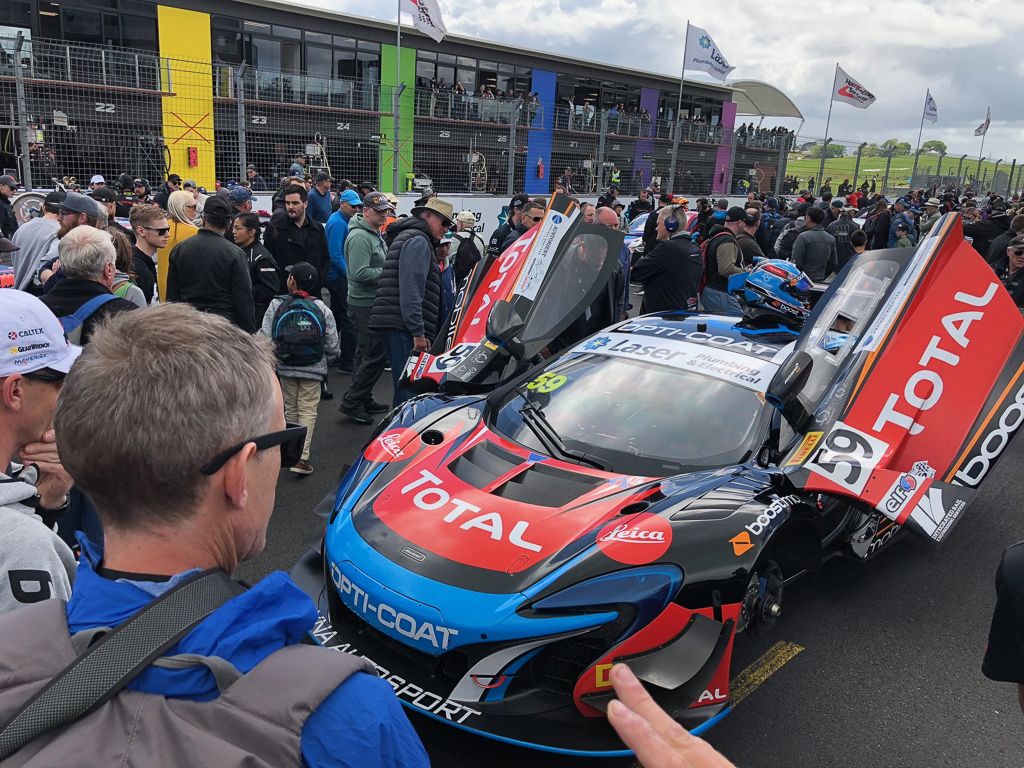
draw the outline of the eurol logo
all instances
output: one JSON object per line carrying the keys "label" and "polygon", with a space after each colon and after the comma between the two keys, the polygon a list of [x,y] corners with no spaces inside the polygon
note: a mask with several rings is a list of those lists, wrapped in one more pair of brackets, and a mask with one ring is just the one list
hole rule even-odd
{"label": "eurol logo", "polygon": [[639,565],[649,563],[659,559],[667,552],[672,540],[672,527],[663,517],[648,513],[644,513],[630,518],[624,521],[613,521],[604,526],[598,534],[596,541],[598,548],[608,557],[624,564]]}

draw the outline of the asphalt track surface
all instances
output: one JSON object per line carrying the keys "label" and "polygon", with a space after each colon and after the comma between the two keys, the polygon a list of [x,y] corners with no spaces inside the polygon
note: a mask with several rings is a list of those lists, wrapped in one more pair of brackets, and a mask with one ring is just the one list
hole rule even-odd
{"label": "asphalt track surface", "polygon": [[[733,675],[750,666],[746,698],[706,737],[742,768],[825,768],[833,766],[929,768],[948,767],[1021,768],[1024,764],[1024,720],[1012,685],[988,682],[980,671],[994,599],[994,572],[1004,547],[1024,538],[1021,474],[1024,440],[1017,440],[987,480],[980,495],[943,547],[935,549],[906,535],[867,564],[835,559],[786,589],[781,620],[764,637],[740,636],[734,656]],[[357,456],[374,427],[355,425],[336,410],[349,378],[331,371],[334,400],[321,402],[312,453],[316,473],[304,478],[282,471],[265,553],[242,567],[239,575],[252,581],[275,569],[289,570],[321,523],[310,511],[333,487],[343,466]],[[572,759],[520,749],[477,737],[413,715],[413,719],[435,766],[544,767],[549,766],[628,765],[630,761]],[[390,398],[390,377],[385,373],[375,397],[383,402]],[[792,650],[779,659],[779,642]]]}

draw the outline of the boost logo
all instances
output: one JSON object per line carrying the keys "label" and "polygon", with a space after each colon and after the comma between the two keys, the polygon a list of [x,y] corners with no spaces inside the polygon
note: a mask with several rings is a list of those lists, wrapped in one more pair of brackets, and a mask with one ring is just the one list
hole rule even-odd
{"label": "boost logo", "polygon": [[387,430],[373,440],[365,449],[364,456],[367,460],[377,462],[390,462],[402,460],[414,454],[418,444],[414,439],[415,435],[414,431],[406,428]]}
{"label": "boost logo", "polygon": [[660,558],[667,552],[672,540],[672,530],[668,521],[656,515],[645,513],[629,519],[624,522],[614,521],[607,524],[599,533],[596,540],[598,546],[606,556],[618,562],[633,565],[640,565],[652,562]]}

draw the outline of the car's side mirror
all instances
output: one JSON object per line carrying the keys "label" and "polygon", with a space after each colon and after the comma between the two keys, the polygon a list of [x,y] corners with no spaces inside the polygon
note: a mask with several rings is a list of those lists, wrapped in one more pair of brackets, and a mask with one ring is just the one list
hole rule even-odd
{"label": "car's side mirror", "polygon": [[790,404],[794,402],[802,390],[810,374],[813,364],[813,358],[805,351],[800,350],[790,356],[773,377],[767,388],[765,395],[767,402],[785,412]]}
{"label": "car's side mirror", "polygon": [[495,303],[488,317],[486,327],[486,334],[488,341],[507,351],[514,359],[521,359],[525,352],[523,342],[518,338],[518,334],[524,329],[525,322],[513,306],[505,300],[500,300]]}

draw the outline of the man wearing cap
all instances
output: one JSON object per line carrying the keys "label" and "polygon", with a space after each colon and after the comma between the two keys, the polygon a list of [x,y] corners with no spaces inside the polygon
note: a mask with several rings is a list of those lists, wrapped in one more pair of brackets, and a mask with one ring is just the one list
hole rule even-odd
{"label": "man wearing cap", "polygon": [[55,519],[63,513],[72,482],[62,466],[56,448],[52,425],[62,381],[82,350],[68,343],[58,320],[40,300],[22,291],[0,289],[0,307],[5,345],[0,353],[0,524],[4,532],[0,546],[0,613],[49,598],[69,599],[77,565],[70,547],[54,532]]}
{"label": "man wearing cap", "polygon": [[797,267],[808,275],[812,281],[822,282],[836,271],[838,260],[836,239],[821,226],[826,214],[821,208],[813,207],[806,212],[804,228],[793,243],[792,260]]}
{"label": "man wearing cap", "polygon": [[371,192],[375,191],[375,184],[365,181],[356,186],[355,189],[361,199],[365,199],[365,196]]}
{"label": "man wearing cap", "polygon": [[987,257],[992,242],[1000,235],[1005,234],[1010,227],[1011,221],[1007,213],[1007,207],[1005,201],[997,200],[989,205],[988,218],[971,223],[964,222],[963,227],[964,235],[973,238],[972,245],[983,257]]}
{"label": "man wearing cap", "polygon": [[327,172],[319,172],[315,175],[313,187],[309,190],[308,197],[307,215],[321,224],[326,224],[332,214],[333,204],[331,193],[331,185],[333,180]]}
{"label": "man wearing cap", "polygon": [[919,227],[922,238],[926,236],[941,216],[940,210],[941,202],[937,197],[930,197],[925,203],[924,209],[925,213],[919,220]]}
{"label": "man wearing cap", "polygon": [[195,235],[175,245],[169,254],[166,300],[185,302],[200,310],[220,315],[247,332],[255,332],[258,327],[255,319],[253,295],[247,260],[241,249],[223,237],[230,225],[234,212],[230,204],[218,196],[212,196],[207,200],[202,216],[203,226]]}
{"label": "man wearing cap", "polygon": [[496,228],[492,234],[487,247],[487,255],[489,262],[502,254],[502,245],[512,230],[519,224],[524,206],[529,202],[529,197],[523,193],[518,193],[511,198],[508,208],[508,213],[506,221]]}
{"label": "man wearing cap", "polygon": [[1011,296],[1018,307],[1024,307],[1024,236],[1016,236],[1009,241],[1003,257],[992,265],[993,270]]}
{"label": "man wearing cap", "polygon": [[647,189],[641,189],[637,199],[631,202],[626,209],[626,219],[628,223],[643,213],[648,213],[653,211],[653,204],[650,200],[650,195]]}
{"label": "man wearing cap", "polygon": [[[246,187],[236,186],[226,192],[223,196],[231,205],[236,216],[251,212],[252,208],[252,193]],[[231,242],[235,242],[234,237],[233,229],[230,227],[224,236]],[[257,322],[261,319],[257,317]]]}
{"label": "man wearing cap", "polygon": [[742,312],[737,300],[727,292],[727,284],[729,276],[744,272],[742,252],[736,239],[736,233],[742,230],[746,217],[745,209],[735,206],[727,210],[721,223],[712,223],[709,232],[705,269],[706,273],[706,285],[701,295],[702,303],[706,311],[716,314],[732,316],[740,316]]}
{"label": "man wearing cap", "polygon": [[477,220],[473,211],[463,210],[456,217],[457,230],[453,234],[452,255],[451,259],[454,270],[455,284],[459,286],[472,269],[480,260],[486,248],[482,238],[475,231]]}
{"label": "man wearing cap", "polygon": [[[519,222],[512,230],[502,243],[501,252],[503,253],[509,248],[521,237],[541,222],[545,214],[546,202],[541,198],[533,198],[523,208],[520,215]],[[583,221],[587,222],[587,211],[582,209]],[[593,213],[597,210],[591,205],[592,210],[590,223],[593,223]],[[589,204],[585,204],[580,208],[584,208]]]}
{"label": "man wearing cap", "polygon": [[246,170],[246,177],[253,191],[270,191],[271,187],[259,173],[254,165],[249,165]]}
{"label": "man wearing cap", "polygon": [[655,206],[654,211],[648,217],[645,223],[642,238],[645,253],[650,252],[656,245],[658,241],[657,232],[657,212],[667,206],[672,204],[672,197],[670,193],[669,192],[659,193],[655,199]]}
{"label": "man wearing cap", "polygon": [[331,309],[338,327],[341,344],[341,352],[338,362],[338,372],[345,374],[354,373],[355,359],[355,330],[348,312],[348,270],[346,260],[346,241],[349,229],[349,221],[362,209],[362,200],[354,190],[347,190],[339,196],[339,209],[331,214],[326,224],[326,235],[330,260],[326,276],[326,285],[331,298]]}
{"label": "man wearing cap", "polygon": [[993,239],[990,245],[986,256],[986,260],[989,264],[993,264],[1006,256],[1006,250],[1011,240],[1019,236],[1024,235],[1024,214],[1017,214],[1010,220],[1010,229],[1006,232]]}
{"label": "man wearing cap", "polygon": [[11,201],[17,188],[17,181],[11,175],[1,175],[0,180],[0,234],[9,238],[13,237],[19,226]]}
{"label": "man wearing cap", "polygon": [[381,276],[378,292],[370,314],[369,326],[383,334],[392,372],[394,388],[393,404],[397,406],[411,395],[398,386],[411,352],[426,352],[440,331],[441,291],[441,276],[434,250],[452,224],[454,209],[451,203],[439,198],[432,198],[423,206],[413,207],[411,217],[398,221],[389,228],[390,243]]}
{"label": "man wearing cap", "polygon": [[105,187],[106,183],[105,178],[101,175],[98,174],[93,176],[90,180],[89,187],[90,191],[94,191],[101,188]]}
{"label": "man wearing cap", "polygon": [[58,258],[59,241],[74,229],[80,226],[97,227],[100,214],[99,204],[88,196],[75,192],[68,192],[59,206],[58,215],[60,224],[55,239],[51,241],[43,264],[37,272],[37,278],[44,290],[48,290],[47,280],[54,263]]}
{"label": "man wearing cap", "polygon": [[[891,248],[896,247],[896,241],[898,237],[896,233],[896,225],[901,222],[906,224],[908,236],[912,243],[917,243],[917,231],[913,221],[912,216],[908,213],[909,203],[906,198],[898,198],[893,205],[893,213],[890,221],[888,239],[886,245],[887,248]],[[808,273],[812,280],[816,279]],[[979,252],[984,255],[985,251],[983,250]],[[984,245],[987,249],[988,242]]]}
{"label": "man wearing cap", "polygon": [[133,182],[133,203],[137,204],[146,203],[152,203],[148,181],[146,179],[136,178]]}
{"label": "man wearing cap", "polygon": [[166,211],[168,199],[171,193],[181,188],[182,180],[178,174],[170,174],[161,188],[153,197],[153,202]]}
{"label": "man wearing cap", "polygon": [[[40,300],[59,318],[71,315],[92,299],[111,294],[115,273],[116,252],[109,235],[91,226],[84,225],[74,227],[59,240],[59,255],[61,278]],[[98,324],[107,318],[122,312],[137,309],[135,304],[123,298],[116,297],[92,311],[81,325],[81,344],[87,344]]]}
{"label": "man wearing cap", "polygon": [[345,245],[345,255],[348,277],[348,312],[355,329],[357,353],[356,364],[351,383],[339,406],[339,410],[357,423],[372,423],[374,416],[389,410],[389,406],[372,400],[373,389],[383,372],[388,359],[382,336],[369,327],[370,314],[377,292],[387,250],[379,230],[394,208],[387,196],[380,192],[368,192],[363,201],[362,211],[353,215],[350,220]]}
{"label": "man wearing cap", "polygon": [[306,156],[300,152],[295,155],[294,159],[289,168],[288,173],[290,176],[304,178],[306,174]]}
{"label": "man wearing cap", "polygon": [[47,194],[44,200],[42,216],[31,219],[19,228],[12,239],[19,249],[11,258],[15,271],[15,288],[37,293],[40,287],[33,280],[38,269],[46,260],[51,243],[57,239],[57,233],[60,225],[59,210],[60,204],[65,198],[65,192],[58,190]]}
{"label": "man wearing cap", "polygon": [[106,211],[107,215],[108,229],[116,229],[129,238],[130,241],[134,243],[135,238],[132,232],[118,223],[115,219],[118,199],[118,194],[111,188],[103,185],[93,189],[89,196],[101,206]]}

